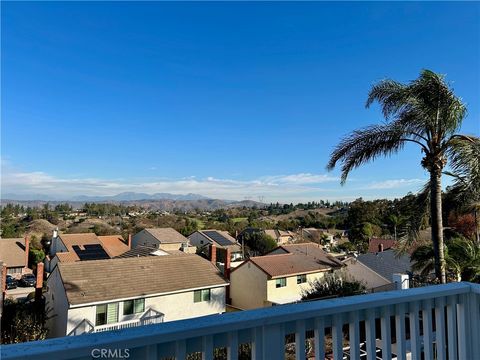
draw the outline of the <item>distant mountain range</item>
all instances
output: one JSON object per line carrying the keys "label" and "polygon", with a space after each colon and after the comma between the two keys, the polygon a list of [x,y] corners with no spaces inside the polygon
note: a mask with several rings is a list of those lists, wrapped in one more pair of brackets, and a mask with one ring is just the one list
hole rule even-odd
{"label": "distant mountain range", "polygon": [[210,198],[197,194],[190,193],[186,194],[157,193],[153,194],[130,192],[124,192],[119,194],[110,196],[94,196],[82,195],[70,197],[55,197],[39,194],[2,194],[1,199],[6,200],[33,201],[35,200],[42,201],[63,201],[96,202],[102,202],[115,201],[113,202],[126,201],[153,200],[180,200],[184,201],[199,200],[206,200]]}
{"label": "distant mountain range", "polygon": [[265,204],[249,200],[239,201],[215,199],[196,194],[180,194],[160,193],[152,194],[129,192],[126,192],[111,196],[77,196],[69,198],[56,198],[39,194],[20,195],[16,194],[2,194],[1,205],[9,203],[34,207],[38,207],[49,202],[53,206],[62,203],[68,203],[75,209],[81,208],[85,202],[108,203],[117,203],[125,205],[134,205],[151,210],[170,211],[179,210],[183,211],[200,210],[212,210],[224,208],[245,207],[264,207]]}

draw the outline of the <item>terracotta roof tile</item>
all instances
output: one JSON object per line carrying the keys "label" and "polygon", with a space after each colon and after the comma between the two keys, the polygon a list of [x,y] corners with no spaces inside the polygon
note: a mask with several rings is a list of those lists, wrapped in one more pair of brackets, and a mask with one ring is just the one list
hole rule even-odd
{"label": "terracotta roof tile", "polygon": [[129,250],[129,246],[125,243],[125,241],[121,235],[110,235],[106,236],[98,236],[104,248],[111,258],[120,255]]}
{"label": "terracotta roof tile", "polygon": [[380,251],[380,245],[383,245],[383,251],[387,250],[394,247],[396,243],[395,240],[391,239],[373,238],[369,240],[369,245],[368,252],[371,253],[376,253]]}

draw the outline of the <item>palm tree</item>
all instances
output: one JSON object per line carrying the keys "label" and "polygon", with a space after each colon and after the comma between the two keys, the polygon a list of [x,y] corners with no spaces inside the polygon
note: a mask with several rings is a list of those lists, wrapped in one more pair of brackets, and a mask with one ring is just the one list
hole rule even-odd
{"label": "palm tree", "polygon": [[430,211],[433,245],[435,257],[435,274],[442,283],[446,283],[444,254],[441,191],[441,176],[447,161],[447,157],[454,141],[462,136],[455,133],[459,130],[466,113],[466,107],[453,91],[442,75],[437,74],[429,70],[423,70],[417,79],[405,84],[389,79],[381,81],[371,88],[366,105],[367,109],[373,102],[378,101],[381,106],[386,122],[380,125],[372,125],[355,131],[343,138],[332,153],[327,168],[331,171],[340,161],[342,170],[341,182],[344,184],[351,170],[360,166],[381,156],[389,156],[402,150],[407,143],[413,143],[419,146],[424,154],[421,164],[430,174],[429,188],[430,196]]}
{"label": "palm tree", "polygon": [[480,138],[473,136],[470,136],[456,139],[453,144],[450,159],[450,165],[451,171],[444,174],[454,177],[454,184],[449,189],[454,196],[454,198],[464,211],[472,211],[474,216],[476,229],[475,233],[477,244],[480,244],[480,234],[478,214],[480,210]]}
{"label": "palm tree", "polygon": [[[473,241],[463,238],[456,237],[445,244],[445,256],[446,268],[451,274],[455,275],[456,281],[465,281],[478,282],[480,279],[480,249]],[[411,254],[412,270],[420,273],[422,276],[426,276],[434,270],[435,264],[434,251],[432,245],[421,245]]]}

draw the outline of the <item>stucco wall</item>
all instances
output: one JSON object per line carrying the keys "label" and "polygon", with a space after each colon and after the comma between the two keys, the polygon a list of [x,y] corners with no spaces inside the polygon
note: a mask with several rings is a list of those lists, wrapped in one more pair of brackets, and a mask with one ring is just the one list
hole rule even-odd
{"label": "stucco wall", "polygon": [[358,281],[364,282],[368,289],[374,288],[385,285],[391,283],[391,281],[389,281],[378,274],[360,262],[353,258],[345,261],[344,263],[347,265],[344,269],[344,271]]}
{"label": "stucco wall", "polygon": [[[225,287],[211,288],[211,297],[210,301],[200,302],[194,303],[194,292],[192,291],[155,297],[149,297],[145,298],[145,311],[151,308],[164,314],[164,321],[171,321],[197,317],[221,313],[225,312]],[[68,310],[68,319],[67,334],[79,323],[85,319],[88,319],[95,326],[96,309],[96,305],[77,308],[72,308]],[[142,313],[131,315],[123,315],[123,301],[119,301],[119,322],[133,320],[140,317]]]}
{"label": "stucco wall", "polygon": [[287,299],[296,300],[300,300],[302,296],[302,291],[311,288],[310,283],[316,280],[324,278],[324,272],[318,272],[316,273],[307,274],[307,282],[305,283],[297,284],[297,275],[286,277],[286,286],[278,288],[276,286],[276,279],[268,280],[267,287],[267,298],[268,302],[273,303],[279,302],[282,303]]}
{"label": "stucco wall", "polygon": [[267,299],[267,291],[266,287],[267,281],[267,275],[256,266],[250,263],[246,263],[234,271],[231,272],[230,279],[230,297],[232,300],[232,305],[242,309],[251,309],[264,307]]}

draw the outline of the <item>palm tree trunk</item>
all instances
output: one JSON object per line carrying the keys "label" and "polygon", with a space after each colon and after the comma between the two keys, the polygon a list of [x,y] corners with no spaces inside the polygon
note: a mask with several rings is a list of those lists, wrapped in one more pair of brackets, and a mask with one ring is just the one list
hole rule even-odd
{"label": "palm tree trunk", "polygon": [[443,229],[442,210],[441,174],[441,169],[434,167],[430,173],[430,186],[431,194],[430,199],[431,221],[431,230],[433,245],[435,260],[435,273],[438,280],[442,283],[446,283],[446,277],[444,253]]}

